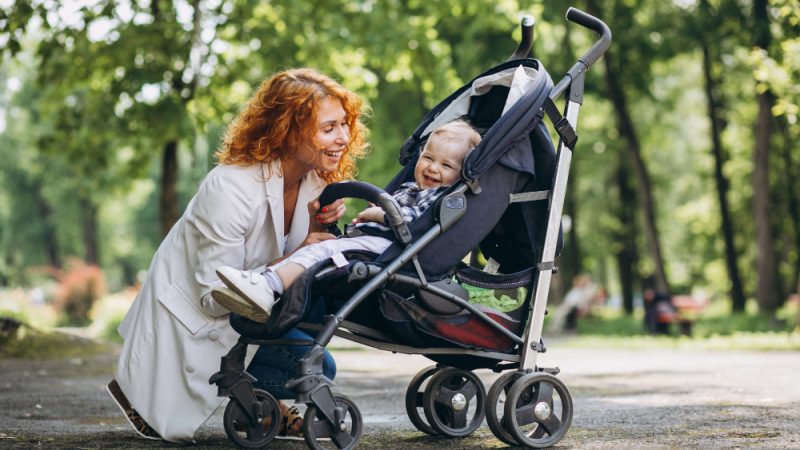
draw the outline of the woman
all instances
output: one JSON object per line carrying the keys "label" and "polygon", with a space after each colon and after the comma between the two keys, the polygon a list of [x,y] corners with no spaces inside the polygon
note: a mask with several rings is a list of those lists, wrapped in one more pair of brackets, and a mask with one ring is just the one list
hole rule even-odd
{"label": "woman", "polygon": [[[180,220],[175,224],[155,254],[140,293],[118,329],[124,341],[115,378],[107,388],[136,430],[144,437],[178,442],[193,441],[194,433],[222,402],[208,378],[219,369],[220,359],[240,337],[229,325],[228,310],[215,302],[209,292],[222,285],[214,271],[222,264],[255,271],[310,243],[333,238],[322,231],[324,224],[337,221],[345,212],[341,199],[316,214],[320,204],[315,200],[325,184],[354,176],[355,160],[365,154],[364,128],[360,121],[362,102],[357,96],[329,78],[311,69],[294,69],[276,74],[263,83],[228,130],[222,149],[215,154],[219,163],[205,178]],[[260,380],[256,387],[267,389],[279,399],[293,396],[282,387],[294,371],[294,360],[303,355],[302,349],[276,346],[259,348],[247,369]],[[328,353],[324,365],[325,375],[333,379],[336,365]],[[293,411],[288,423],[296,432],[301,422]],[[297,330],[291,330],[288,338],[309,338]]]}

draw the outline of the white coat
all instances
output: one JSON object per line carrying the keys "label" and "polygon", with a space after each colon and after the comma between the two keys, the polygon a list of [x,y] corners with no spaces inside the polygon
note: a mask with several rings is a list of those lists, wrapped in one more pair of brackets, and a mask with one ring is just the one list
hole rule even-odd
{"label": "white coat", "polygon": [[167,235],[154,256],[141,290],[118,329],[124,341],[115,378],[131,404],[148,424],[166,440],[176,442],[192,442],[194,433],[225,399],[217,397],[217,387],[208,383],[209,377],[219,369],[221,357],[230,350],[239,337],[229,324],[228,311],[213,300],[209,291],[222,285],[214,270],[222,265],[252,269],[261,267],[298,247],[307,235],[309,216],[306,205],[318,196],[325,184],[312,170],[301,183],[291,227],[286,238],[283,221],[283,180],[278,162],[248,166],[220,165],[209,172],[183,215]]}

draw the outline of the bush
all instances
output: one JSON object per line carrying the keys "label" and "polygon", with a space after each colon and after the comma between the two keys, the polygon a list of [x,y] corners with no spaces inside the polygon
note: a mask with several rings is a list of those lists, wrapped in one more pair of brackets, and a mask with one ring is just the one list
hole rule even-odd
{"label": "bush", "polygon": [[95,301],[106,294],[106,287],[105,278],[102,271],[98,266],[87,264],[81,260],[76,258],[68,261],[65,269],[54,273],[58,283],[53,303],[53,307],[60,316],[61,323],[67,325],[86,325],[89,321],[89,313]]}

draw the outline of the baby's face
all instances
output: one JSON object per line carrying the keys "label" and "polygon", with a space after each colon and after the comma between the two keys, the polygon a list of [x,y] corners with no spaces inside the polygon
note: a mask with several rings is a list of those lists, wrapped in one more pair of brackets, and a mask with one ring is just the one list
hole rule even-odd
{"label": "baby's face", "polygon": [[458,179],[462,166],[462,162],[465,155],[465,150],[461,142],[445,139],[437,139],[437,137],[433,137],[421,154],[415,168],[414,174],[416,182],[420,188],[425,189],[436,188],[443,186],[450,185]]}

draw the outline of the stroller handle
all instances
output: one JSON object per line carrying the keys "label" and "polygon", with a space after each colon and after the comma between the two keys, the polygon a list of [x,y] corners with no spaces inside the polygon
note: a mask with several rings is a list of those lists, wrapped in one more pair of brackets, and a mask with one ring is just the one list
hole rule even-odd
{"label": "stroller handle", "polygon": [[594,44],[580,59],[586,64],[587,68],[592,66],[606,51],[610,45],[612,40],[611,32],[607,25],[599,19],[585,12],[570,6],[566,14],[566,19],[582,26],[590,29],[598,33],[600,37]]}
{"label": "stroller handle", "polygon": [[320,205],[327,205],[336,200],[342,198],[357,198],[365,200],[378,206],[386,213],[386,217],[388,224],[393,230],[395,234],[401,242],[406,243],[411,240],[411,235],[401,213],[400,208],[395,199],[390,195],[380,188],[368,183],[357,181],[343,181],[336,183],[331,183],[324,188],[319,198]]}
{"label": "stroller handle", "polygon": [[[553,88],[550,93],[550,98],[554,100],[559,97],[570,85],[572,81],[584,76],[586,71],[608,50],[612,40],[611,32],[607,25],[599,19],[589,14],[575,8],[571,7],[567,10],[566,19],[597,32],[600,36],[590,49],[580,57],[578,61],[568,70],[567,75],[558,82]],[[574,98],[570,99],[578,102],[582,102],[583,93],[581,88]]]}
{"label": "stroller handle", "polygon": [[529,57],[533,44],[535,20],[532,15],[524,15],[521,19],[521,38],[518,47],[508,60],[521,59]]}

